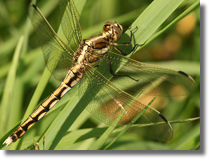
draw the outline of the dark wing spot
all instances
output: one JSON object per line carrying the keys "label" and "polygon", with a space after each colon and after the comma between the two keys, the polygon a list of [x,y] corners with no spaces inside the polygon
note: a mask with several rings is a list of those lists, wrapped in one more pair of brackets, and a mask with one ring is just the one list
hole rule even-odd
{"label": "dark wing spot", "polygon": [[184,72],[180,71],[177,72],[187,77],[189,77],[189,75]]}
{"label": "dark wing spot", "polygon": [[38,10],[37,9],[36,5],[32,4],[32,5],[34,8],[34,9]]}
{"label": "dark wing spot", "polygon": [[167,123],[168,123],[167,119],[161,114],[159,114],[160,117]]}

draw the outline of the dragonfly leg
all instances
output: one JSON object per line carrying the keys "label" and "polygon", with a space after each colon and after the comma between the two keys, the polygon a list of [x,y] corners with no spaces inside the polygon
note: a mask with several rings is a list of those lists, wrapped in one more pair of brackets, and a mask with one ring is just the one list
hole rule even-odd
{"label": "dragonfly leg", "polygon": [[[133,35],[133,31],[137,29],[137,27],[131,30],[130,31],[130,38],[129,42],[123,43],[114,43],[111,45],[116,46],[129,46],[131,43]],[[139,45],[143,45],[145,44],[141,44]]]}
{"label": "dragonfly leg", "polygon": [[126,77],[125,76],[137,82],[140,81],[134,78],[129,75],[123,75],[115,74],[112,68],[110,58],[108,55],[108,65],[110,73],[114,76],[122,77]]}
{"label": "dragonfly leg", "polygon": [[141,44],[135,44],[133,48],[128,52],[126,53],[120,50],[119,48],[115,47],[113,48],[116,50],[120,53],[125,56],[128,55],[139,46],[143,46],[145,43]]}
{"label": "dragonfly leg", "polygon": [[113,45],[115,49],[116,50],[120,53],[125,56],[125,55],[129,55],[132,51],[136,49],[136,47],[141,46],[142,46],[146,43],[145,42],[142,44],[135,44],[133,48],[127,53],[126,53],[122,51],[118,48],[115,46],[129,46],[131,43],[133,35],[133,31],[137,29],[137,27],[135,28],[134,29],[130,31],[130,41],[126,43],[113,43]]}

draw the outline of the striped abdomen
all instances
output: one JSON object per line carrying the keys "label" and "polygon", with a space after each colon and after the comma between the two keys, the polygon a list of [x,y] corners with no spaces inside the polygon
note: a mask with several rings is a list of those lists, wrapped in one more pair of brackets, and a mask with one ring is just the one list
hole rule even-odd
{"label": "striped abdomen", "polygon": [[26,132],[28,130],[44,116],[60,99],[76,84],[80,81],[83,75],[83,72],[79,65],[75,65],[68,73],[65,78],[57,89],[40,105],[15,131],[5,140],[3,144],[6,144],[7,146],[14,142],[18,139],[22,137]]}

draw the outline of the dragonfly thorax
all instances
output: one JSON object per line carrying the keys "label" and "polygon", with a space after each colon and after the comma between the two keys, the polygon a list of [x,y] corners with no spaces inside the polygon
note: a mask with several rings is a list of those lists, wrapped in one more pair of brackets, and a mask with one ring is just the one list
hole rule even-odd
{"label": "dragonfly thorax", "polygon": [[97,62],[99,62],[102,57],[109,51],[111,47],[110,44],[109,39],[104,38],[102,35],[97,35],[99,36],[94,36],[87,39],[82,42],[81,41],[80,47],[77,51],[75,55],[74,56],[74,62],[75,64],[79,64],[84,67],[88,65],[90,65],[95,66]]}
{"label": "dragonfly thorax", "polygon": [[86,65],[90,65],[95,66],[108,51],[114,46],[114,42],[120,39],[123,31],[123,28],[119,23],[115,22],[116,23],[110,22],[106,22],[103,27],[102,35],[96,35],[82,41],[79,48],[74,56],[74,63],[77,64],[83,65],[85,67]]}

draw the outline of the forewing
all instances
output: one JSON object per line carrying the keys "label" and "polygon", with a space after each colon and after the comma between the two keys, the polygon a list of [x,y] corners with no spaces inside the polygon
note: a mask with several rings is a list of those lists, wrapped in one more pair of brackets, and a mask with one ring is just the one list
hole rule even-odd
{"label": "forewing", "polygon": [[54,77],[59,80],[62,80],[65,76],[69,69],[72,67],[73,63],[73,57],[74,51],[61,40],[41,12],[35,5],[31,5],[29,9],[29,16],[30,18],[36,34],[40,45],[42,49],[46,65],[50,72],[53,73]]}
{"label": "forewing", "polygon": [[67,45],[71,46],[72,49],[75,50],[79,47],[79,43],[82,41],[82,37],[80,24],[79,21],[80,15],[74,6],[73,1],[71,0],[59,0],[59,6],[61,17],[62,17],[61,24],[63,32],[67,40]]}
{"label": "forewing", "polygon": [[183,72],[162,67],[143,63],[124,57],[115,53],[111,52],[109,55],[109,61],[111,68],[116,75],[119,75],[113,77],[112,82],[125,91],[133,96],[137,96],[141,91],[141,94],[151,95],[153,96],[157,95],[162,96],[186,96],[192,94],[196,89],[196,85],[194,81],[190,76]]}

